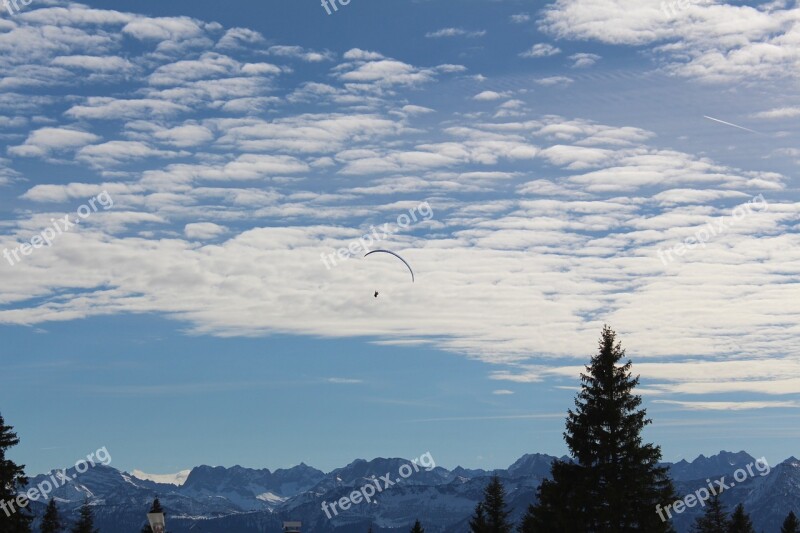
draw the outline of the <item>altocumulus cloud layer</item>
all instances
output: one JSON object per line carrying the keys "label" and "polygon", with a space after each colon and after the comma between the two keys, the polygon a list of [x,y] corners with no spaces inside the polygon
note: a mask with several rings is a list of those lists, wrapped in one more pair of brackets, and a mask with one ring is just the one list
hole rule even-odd
{"label": "altocumulus cloud layer", "polygon": [[[114,209],[93,214],[82,227],[14,266],[0,265],[0,324],[31,325],[119,313],[160,313],[189,324],[193,332],[225,336],[255,336],[278,332],[330,336],[371,336],[384,343],[428,344],[496,364],[493,379],[526,382],[576,375],[604,322],[618,327],[652,394],[664,397],[741,391],[765,396],[752,402],[680,401],[679,406],[700,409],[735,409],[793,405],[799,385],[800,243],[790,177],[773,171],[736,169],[703,155],[662,147],[655,132],[624,124],[603,124],[577,117],[533,113],[520,90],[483,90],[476,73],[458,64],[410,64],[375,50],[329,51],[275,43],[255,31],[185,17],[157,18],[54,2],[0,21],[0,127],[7,148],[0,158],[0,192],[13,199],[2,225],[0,248],[13,248],[102,190],[114,197]],[[667,18],[656,1],[556,0],[535,20],[521,14],[508,25],[535,24],[555,39],[574,39],[645,48],[662,71],[703,83],[787,80],[795,88],[800,65],[800,10],[780,1],[760,8],[690,2]],[[418,273],[416,285],[390,263],[352,258],[329,270],[319,258],[424,201],[432,205],[434,217],[391,236],[384,244],[403,253]],[[666,265],[657,252],[673,247],[761,193],[768,204]],[[465,90],[456,110],[437,107],[433,95],[444,85]],[[519,56],[530,62],[561,54],[556,44],[534,43]],[[777,121],[799,116],[798,106],[760,110],[754,120]],[[449,28],[430,37],[483,39],[482,30]],[[563,58],[573,68],[592,68],[602,56],[584,53]],[[539,79],[543,86],[572,82],[568,76]]]}

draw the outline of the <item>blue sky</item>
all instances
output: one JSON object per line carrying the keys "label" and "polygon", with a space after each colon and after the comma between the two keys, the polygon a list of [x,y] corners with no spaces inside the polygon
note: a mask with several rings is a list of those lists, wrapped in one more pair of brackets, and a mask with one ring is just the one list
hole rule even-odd
{"label": "blue sky", "polygon": [[[0,249],[10,253],[0,260],[0,411],[24,441],[14,454],[32,473],[67,465],[106,445],[117,468],[166,474],[201,464],[279,468],[304,462],[327,471],[359,457],[433,455],[442,466],[504,467],[526,452],[564,454],[563,420],[604,323],[616,329],[642,377],[641,391],[654,424],[646,436],[662,445],[666,461],[740,448],[776,462],[796,453],[800,401],[798,212],[800,13],[796,2],[735,3],[683,2],[665,11],[658,0],[625,0],[352,2],[329,16],[318,2],[109,1],[83,3],[37,0],[0,20]],[[399,252],[415,267],[415,284],[393,258],[355,255],[329,269],[319,260],[387,222],[394,229],[378,244]],[[50,246],[22,248],[66,216],[81,223],[52,237]],[[398,229],[397,222],[423,204],[430,214]]]}

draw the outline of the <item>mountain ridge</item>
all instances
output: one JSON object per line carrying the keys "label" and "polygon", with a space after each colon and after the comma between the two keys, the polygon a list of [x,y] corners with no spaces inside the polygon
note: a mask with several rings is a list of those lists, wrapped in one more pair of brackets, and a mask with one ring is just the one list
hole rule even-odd
{"label": "mountain ridge", "polygon": [[[536,488],[547,478],[553,461],[566,458],[537,453],[525,454],[506,469],[469,469],[459,466],[451,470],[428,463],[413,465],[411,461],[400,458],[357,459],[327,473],[302,463],[291,468],[275,470],[201,465],[192,468],[181,485],[159,482],[171,475],[155,475],[154,479],[142,479],[109,466],[98,465],[81,474],[67,470],[77,478],[52,493],[70,520],[74,518],[80,505],[87,496],[94,508],[97,525],[103,533],[138,533],[144,523],[146,511],[155,496],[159,497],[167,513],[171,533],[206,531],[220,533],[279,532],[282,520],[302,520],[306,531],[340,533],[365,532],[371,523],[375,532],[406,531],[417,517],[430,533],[462,533],[489,477],[498,474],[506,487],[513,520],[519,521],[528,504],[535,500]],[[800,515],[800,461],[791,457],[769,468],[769,473],[764,475],[753,467],[756,459],[745,451],[733,452],[723,451],[708,457],[701,455],[691,461],[665,462],[676,485],[676,491],[681,497],[707,485],[706,480],[726,476],[729,480],[735,470],[750,468],[755,474],[723,494],[722,501],[730,510],[738,503],[744,504],[758,530],[776,531],[789,509]],[[372,499],[327,517],[322,509],[323,502],[336,502],[369,485],[382,487]],[[699,506],[675,517],[674,523],[679,533],[685,533],[701,510]],[[47,479],[48,474],[31,477],[28,487],[33,487]],[[40,517],[44,504],[36,501],[34,507]]]}

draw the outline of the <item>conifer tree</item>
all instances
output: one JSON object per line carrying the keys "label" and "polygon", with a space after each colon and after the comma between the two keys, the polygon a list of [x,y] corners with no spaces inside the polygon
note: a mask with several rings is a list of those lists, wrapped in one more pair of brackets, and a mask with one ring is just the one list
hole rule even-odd
{"label": "conifer tree", "polygon": [[643,443],[641,432],[652,421],[646,417],[646,410],[641,408],[642,398],[633,392],[640,379],[631,375],[631,361],[620,362],[626,355],[613,330],[606,326],[601,335],[598,354],[593,356],[582,377],[582,387],[575,400],[575,409],[569,409],[564,437],[574,461],[555,461],[551,470],[552,479],[542,483],[538,490],[538,503],[529,508],[520,530],[524,533],[619,533],[646,531],[650,533],[666,533],[674,531],[670,523],[661,519],[656,511],[656,506],[671,503],[676,497],[666,468],[658,465],[661,458],[661,447]]}
{"label": "conifer tree", "polygon": [[735,509],[730,519],[727,532],[730,533],[756,533],[749,516],[744,510],[744,506],[740,503]]}
{"label": "conifer tree", "polygon": [[470,520],[470,533],[488,533],[489,530],[488,527],[484,510],[484,506],[483,502],[479,502],[476,506],[473,516]]}
{"label": "conifer tree", "polygon": [[416,520],[414,525],[410,533],[425,533],[425,531],[421,524],[419,520]]}
{"label": "conifer tree", "polygon": [[729,525],[728,517],[719,499],[719,494],[712,497],[707,503],[703,516],[697,518],[692,529],[692,533],[727,533]]}
{"label": "conifer tree", "polygon": [[55,499],[51,498],[48,503],[40,528],[42,533],[62,533],[63,527],[60,517]]}
{"label": "conifer tree", "polygon": [[781,533],[800,533],[800,524],[795,514],[791,510],[782,524]]}
{"label": "conifer tree", "polygon": [[484,499],[476,508],[475,514],[470,523],[472,533],[510,533],[513,529],[513,525],[509,522],[508,518],[510,514],[506,507],[505,496],[505,490],[498,476],[495,475],[484,490]]}
{"label": "conifer tree", "polygon": [[79,521],[71,528],[71,533],[99,533],[99,530],[94,528],[94,519],[91,507],[87,498],[81,507]]}
{"label": "conifer tree", "polygon": [[7,450],[19,444],[19,440],[12,426],[7,426],[1,414],[0,417],[0,530],[4,533],[29,533],[32,516],[25,499],[21,500],[25,505],[20,509],[17,500],[18,493],[27,483],[27,479],[24,474],[24,465],[17,465],[6,457]]}

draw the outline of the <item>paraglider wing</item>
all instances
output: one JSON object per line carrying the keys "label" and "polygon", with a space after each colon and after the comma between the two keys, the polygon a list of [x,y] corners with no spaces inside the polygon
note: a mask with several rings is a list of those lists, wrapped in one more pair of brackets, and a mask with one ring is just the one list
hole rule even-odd
{"label": "paraglider wing", "polygon": [[394,256],[404,263],[407,267],[411,274],[412,278],[412,284],[415,280],[415,278],[413,270],[407,261],[397,254],[389,250],[378,249],[367,253],[364,257],[368,256],[375,253],[386,253]]}

